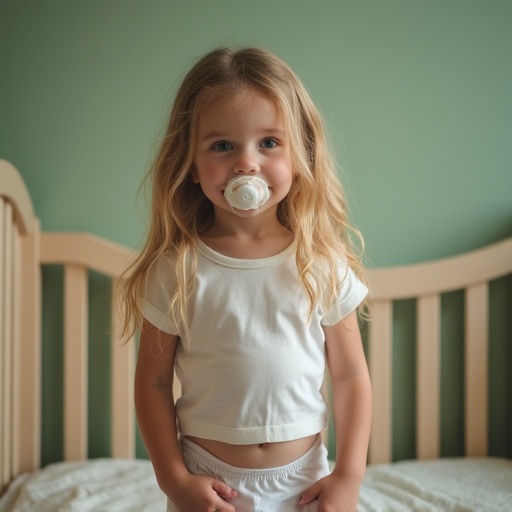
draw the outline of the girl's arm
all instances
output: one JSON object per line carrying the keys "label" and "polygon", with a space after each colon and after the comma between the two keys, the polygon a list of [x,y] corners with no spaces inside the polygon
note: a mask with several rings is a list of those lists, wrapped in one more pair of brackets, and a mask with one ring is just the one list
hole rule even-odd
{"label": "girl's arm", "polygon": [[359,490],[364,477],[371,424],[372,401],[370,380],[357,319],[357,313],[353,312],[336,325],[325,327],[327,361],[332,387],[332,397],[336,442],[336,461],[332,474],[318,482],[304,493],[299,503],[304,504],[319,499],[319,511],[356,512]]}
{"label": "girl's arm", "polygon": [[148,322],[143,322],[135,376],[135,405],[139,428],[154,469],[160,488],[171,500],[180,512],[192,512],[209,511],[214,509],[224,512],[234,512],[234,508],[226,501],[237,495],[227,485],[212,478],[192,475],[188,472],[182,457],[177,435],[176,416],[172,387],[174,376],[174,360],[179,341],[177,336],[164,333]]}

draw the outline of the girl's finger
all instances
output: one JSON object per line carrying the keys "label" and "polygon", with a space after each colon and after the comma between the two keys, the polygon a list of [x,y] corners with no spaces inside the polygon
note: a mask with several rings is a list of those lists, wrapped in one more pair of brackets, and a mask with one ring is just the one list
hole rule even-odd
{"label": "girl's finger", "polygon": [[317,484],[316,484],[311,487],[302,493],[300,499],[298,503],[300,505],[305,505],[310,503],[314,501],[318,498],[319,494],[319,490]]}
{"label": "girl's finger", "polygon": [[221,497],[226,500],[232,499],[238,495],[237,491],[232,489],[232,488],[223,482],[217,480],[212,483],[212,487],[215,492]]}

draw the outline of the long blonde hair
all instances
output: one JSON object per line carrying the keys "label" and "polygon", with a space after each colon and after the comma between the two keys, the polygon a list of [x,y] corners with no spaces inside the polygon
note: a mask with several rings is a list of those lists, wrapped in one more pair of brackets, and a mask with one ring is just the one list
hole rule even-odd
{"label": "long blonde hair", "polygon": [[199,236],[213,221],[213,206],[191,177],[198,119],[201,110],[209,101],[220,96],[237,99],[242,91],[255,90],[269,98],[282,114],[291,145],[292,164],[295,172],[294,182],[288,195],[278,206],[278,221],[293,234],[296,242],[296,263],[301,281],[310,299],[310,315],[320,300],[327,306],[335,299],[340,283],[338,272],[340,257],[344,259],[360,278],[364,279],[361,260],[351,237],[354,233],[362,251],[362,239],[358,231],[349,224],[345,197],[328,147],[321,117],[298,77],[283,61],[268,51],[256,48],[237,49],[219,48],[202,57],[187,74],[176,96],[163,142],[148,175],[152,185],[152,203],[149,233],[142,251],[122,280],[121,299],[126,308],[124,332],[132,334],[142,321],[140,309],[148,275],[156,261],[167,251],[173,252],[176,258],[175,278],[177,285],[169,311],[175,323],[188,330],[187,303],[194,290],[194,275],[197,264],[196,242]]}

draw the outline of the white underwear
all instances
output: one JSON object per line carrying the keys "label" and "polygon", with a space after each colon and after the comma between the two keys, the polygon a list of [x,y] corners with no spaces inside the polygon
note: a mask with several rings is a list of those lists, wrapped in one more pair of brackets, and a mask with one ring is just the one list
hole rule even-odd
{"label": "white underwear", "polygon": [[[308,452],[295,461],[287,465],[268,469],[249,469],[239,468],[225,463],[194,443],[182,437],[181,442],[182,453],[185,463],[189,471],[194,474],[207,475],[222,481],[238,492],[237,497],[228,502],[235,508],[236,512],[316,512],[318,507],[317,501],[307,505],[298,506],[298,502],[302,493],[317,481],[330,473],[327,457],[327,451],[320,438]],[[170,501],[166,512],[178,512]]]}

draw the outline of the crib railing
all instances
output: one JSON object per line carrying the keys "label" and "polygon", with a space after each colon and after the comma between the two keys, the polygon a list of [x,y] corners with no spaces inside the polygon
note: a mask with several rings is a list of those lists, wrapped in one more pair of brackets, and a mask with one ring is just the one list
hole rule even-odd
{"label": "crib railing", "polygon": [[[21,472],[37,469],[40,465],[41,403],[41,265],[58,264],[64,266],[64,459],[87,459],[87,379],[88,341],[87,280],[90,269],[117,281],[133,255],[125,248],[88,234],[40,233],[39,223],[34,214],[29,195],[17,171],[8,162],[0,161],[0,414],[0,488]],[[369,459],[371,463],[392,461],[393,319],[394,302],[406,298],[415,298],[417,311],[417,336],[410,342],[416,345],[416,426],[416,458],[438,457],[440,453],[440,295],[453,290],[465,290],[465,455],[486,455],[488,436],[488,281],[512,273],[512,238],[491,247],[432,263],[369,271],[372,288],[372,319],[369,325],[368,354],[374,393],[374,417]],[[135,430],[132,392],[135,351],[135,342],[121,343],[119,337],[120,311],[112,306],[111,369],[111,456],[116,457],[133,457],[135,452]]]}
{"label": "crib railing", "polygon": [[[370,271],[370,279],[373,289],[372,319],[369,326],[369,363],[374,393],[374,416],[370,446],[370,461],[374,463],[384,463],[392,460],[392,392],[393,368],[392,358],[393,322],[393,306],[395,301],[415,298],[417,315],[416,339],[410,341],[416,344],[416,459],[436,458],[440,456],[440,441],[441,359],[440,355],[441,325],[441,294],[459,290],[464,293],[464,429],[465,456],[483,456],[488,454],[489,348],[489,285],[491,281],[512,274],[512,238],[493,245],[458,256],[427,263],[394,268],[387,268]],[[504,361],[506,368],[510,373],[510,361]]]}
{"label": "crib railing", "polygon": [[[417,312],[416,339],[409,342],[416,344],[416,459],[436,458],[440,456],[441,434],[440,408],[441,398],[441,295],[452,290],[463,290],[465,297],[465,356],[464,363],[465,456],[485,456],[488,452],[488,354],[489,348],[488,289],[490,281],[512,272],[512,239],[481,250],[431,263],[369,271],[372,286],[371,319],[369,326],[368,355],[373,386],[375,407],[369,458],[370,463],[390,462],[393,458],[392,388],[393,382],[393,308],[396,300],[415,298]],[[131,257],[126,249],[98,238],[82,234],[41,234],[41,264],[63,264],[65,268],[65,348],[66,357],[65,366],[65,459],[86,459],[87,349],[87,268],[117,279]],[[112,311],[113,325],[112,358],[112,456],[130,457],[134,456],[134,423],[125,419],[134,417],[132,396],[134,344],[122,347],[116,335],[119,313],[114,307]]]}
{"label": "crib railing", "polygon": [[[87,459],[87,422],[88,310],[88,271],[95,271],[107,276],[115,282],[134,256],[128,249],[100,238],[84,234],[48,233],[41,234],[28,191],[19,173],[10,163],[0,160],[0,491],[16,475],[39,468],[41,459],[41,395],[42,373],[41,344],[41,266],[50,264],[64,267],[64,426],[64,459],[69,460]],[[133,340],[121,341],[119,335],[122,312],[112,299],[111,372],[111,456],[132,458],[135,453],[135,430],[133,400],[133,381],[135,346]]]}
{"label": "crib railing", "polygon": [[[43,233],[41,237],[41,264],[55,264],[64,266],[64,384],[64,456],[66,460],[79,460],[87,458],[88,353],[88,271],[95,271],[111,278],[113,282],[112,290],[116,290],[116,282],[127,267],[133,255],[124,247],[90,235],[75,233]],[[112,296],[111,365],[111,420],[112,440],[111,453],[113,457],[133,458],[135,453],[135,433],[133,395],[133,381],[135,350],[134,340],[121,340],[120,335],[121,311],[120,306]]]}

